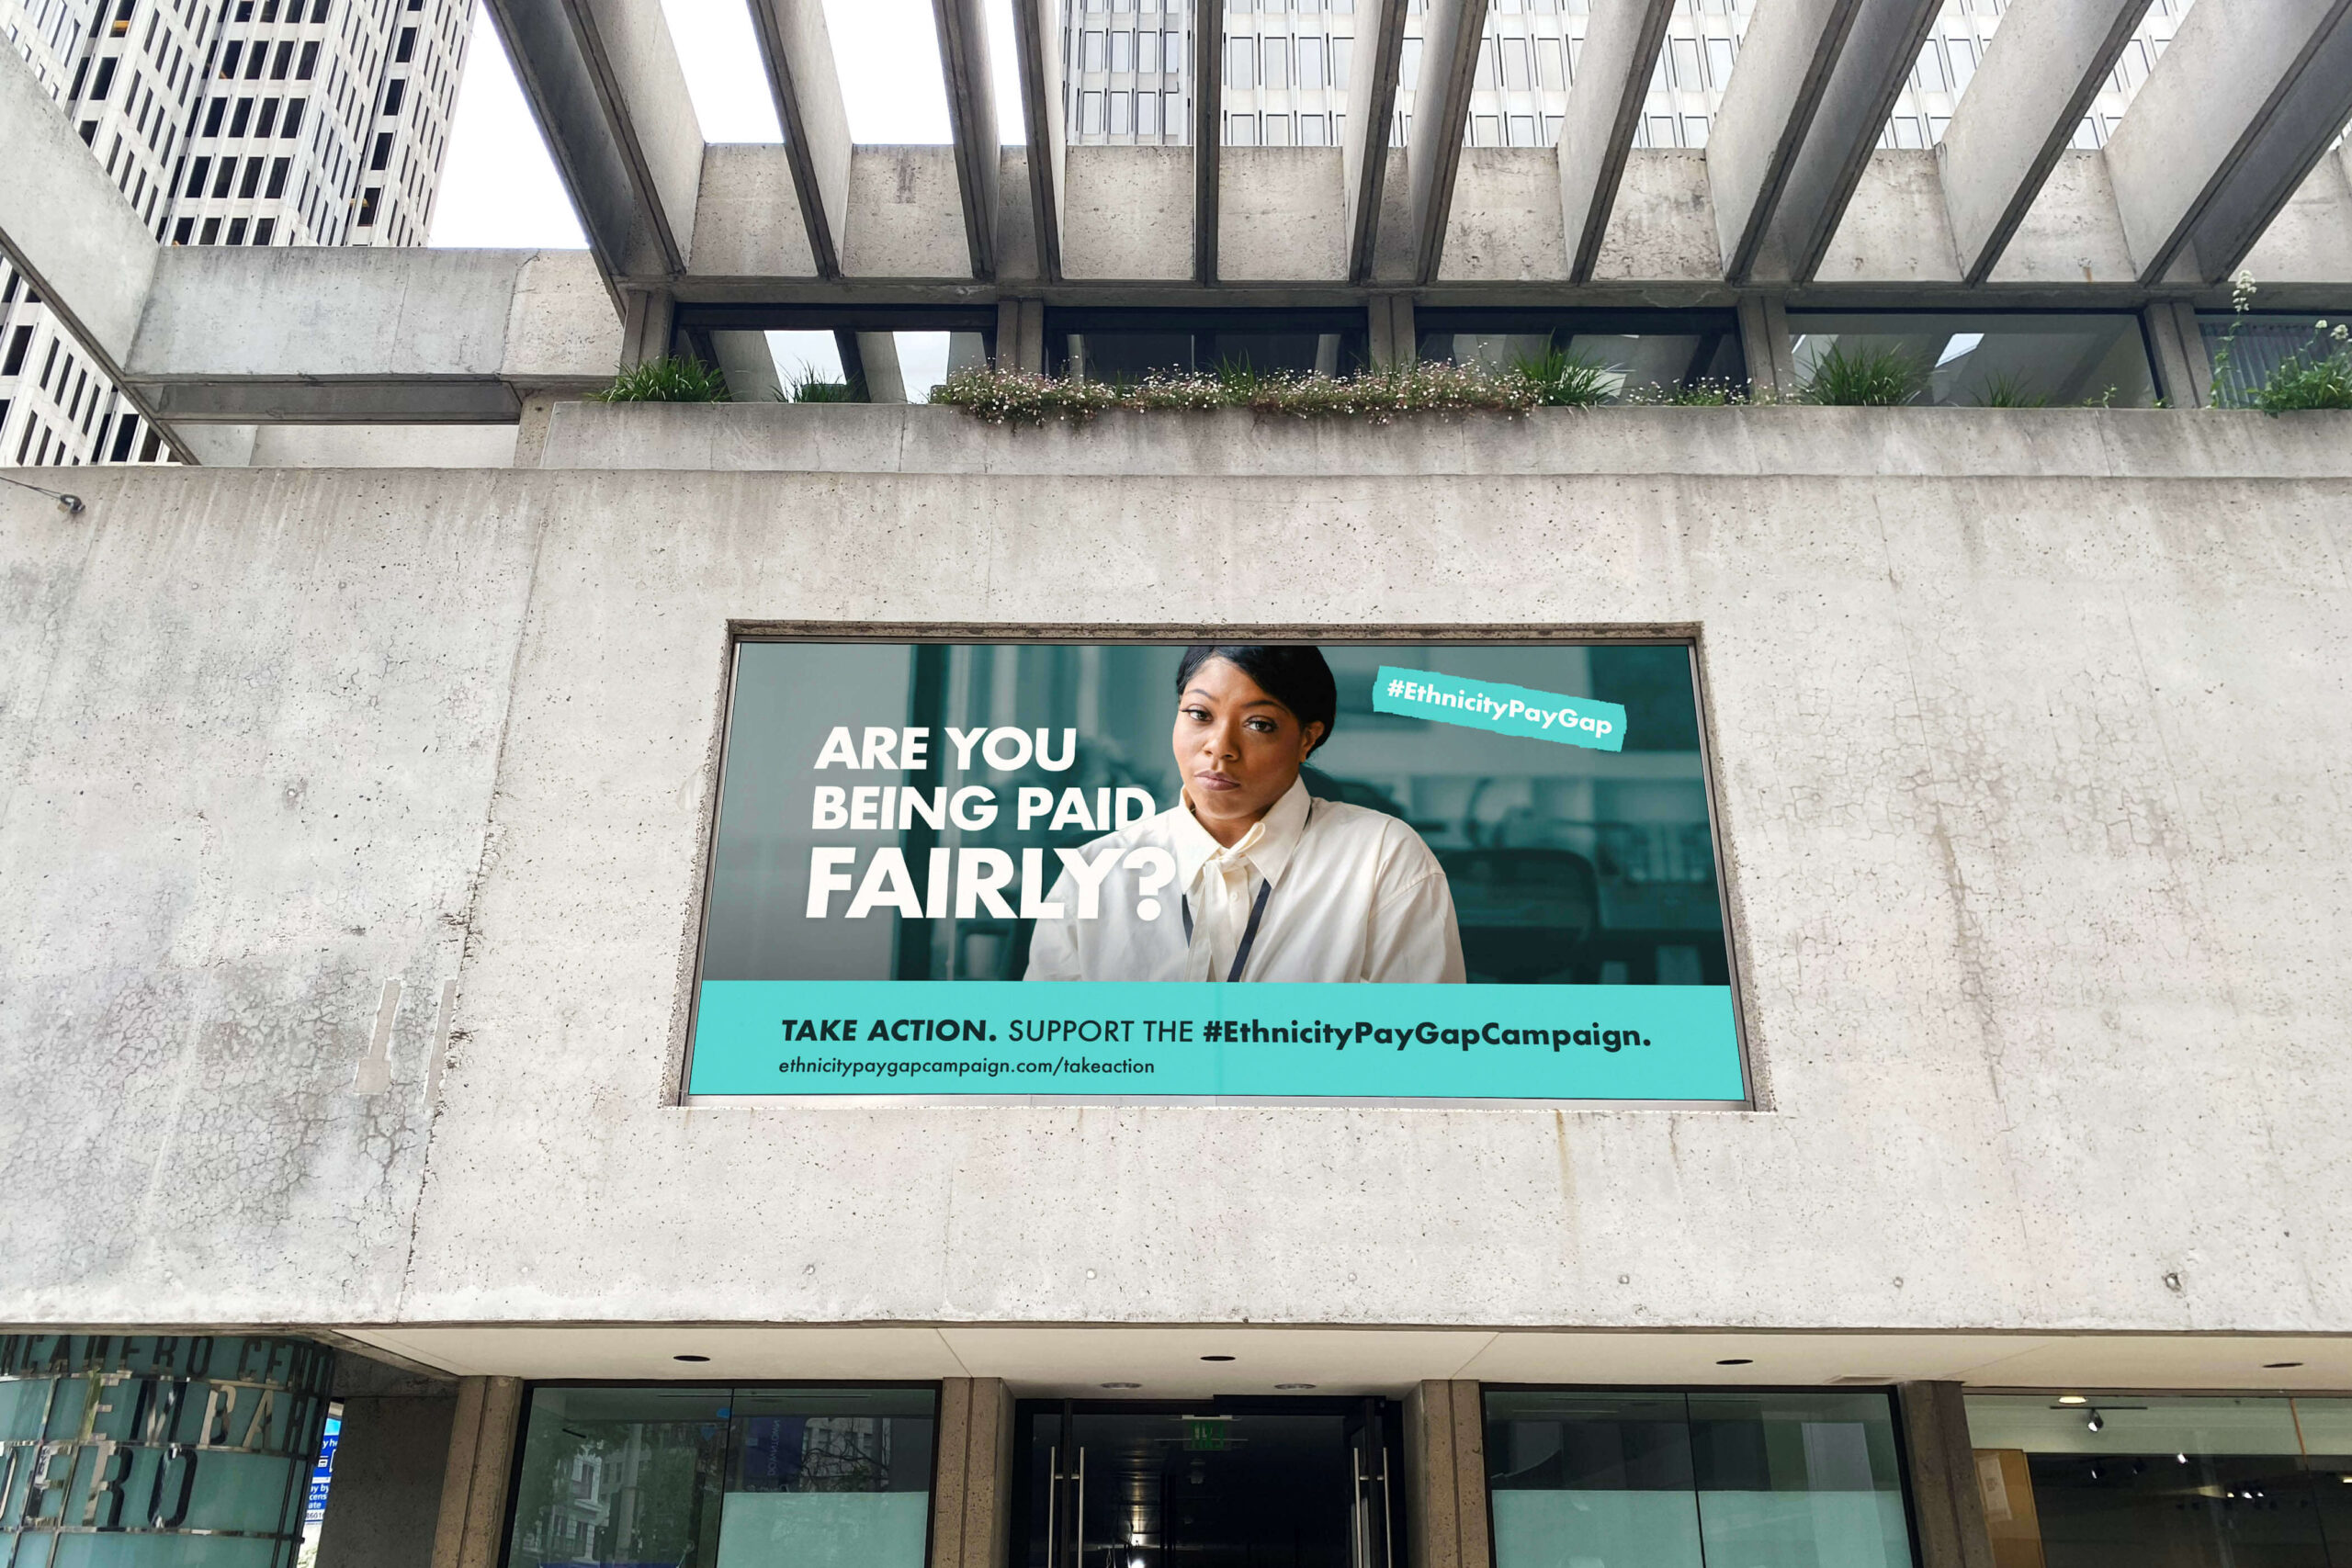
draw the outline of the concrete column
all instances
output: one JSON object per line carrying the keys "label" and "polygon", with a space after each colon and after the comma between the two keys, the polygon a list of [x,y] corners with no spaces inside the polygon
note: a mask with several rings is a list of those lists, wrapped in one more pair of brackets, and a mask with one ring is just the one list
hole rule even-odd
{"label": "concrete column", "polygon": [[670,355],[675,301],[666,292],[633,289],[623,291],[623,332],[620,363],[623,369]]}
{"label": "concrete column", "polygon": [[501,1534],[522,1404],[523,1383],[514,1378],[468,1378],[460,1380],[455,1403],[431,1553],[431,1568],[496,1568],[502,1554]]}
{"label": "concrete column", "polygon": [[1911,1493],[1922,1568],[1996,1568],[1992,1544],[1986,1529],[1961,1384],[1949,1382],[1901,1383],[1895,1392],[1909,1465]]}
{"label": "concrete column", "polygon": [[2211,406],[2213,390],[2212,364],[2193,305],[2183,300],[2152,304],[2143,311],[2143,320],[2163,395],[2171,408],[2194,408]]}
{"label": "concrete column", "polygon": [[1367,355],[1374,368],[1384,369],[1391,368],[1395,363],[1391,334],[1391,297],[1374,295],[1367,300]]}
{"label": "concrete column", "polygon": [[348,1397],[342,1400],[342,1422],[326,1517],[322,1528],[316,1568],[415,1568],[431,1560],[458,1398],[449,1396]]}
{"label": "concrete column", "polygon": [[1045,302],[1040,299],[1024,299],[1020,302],[1019,334],[1018,350],[1021,367],[1031,373],[1043,374],[1046,367],[1045,316]]}
{"label": "concrete column", "polygon": [[1752,296],[1739,299],[1737,310],[1743,352],[1753,395],[1793,398],[1799,389],[1783,302],[1776,297]]}
{"label": "concrete column", "polygon": [[937,1469],[933,1517],[931,1568],[1004,1568],[1009,1559],[1014,1402],[1001,1379],[944,1379],[941,1394]]}
{"label": "concrete column", "polygon": [[1430,1381],[1419,1383],[1405,1401],[1404,1422],[1407,1498],[1407,1561],[1410,1568],[1487,1568],[1491,1557],[1487,1501],[1481,1384],[1472,1381]]}
{"label": "concrete column", "polygon": [[555,394],[534,390],[526,393],[523,398],[513,464],[514,468],[538,468],[543,458],[553,406],[559,400]]}
{"label": "concrete column", "polygon": [[1393,296],[1390,302],[1390,339],[1396,365],[1410,366],[1418,362],[1418,335],[1415,301],[1408,296]]}

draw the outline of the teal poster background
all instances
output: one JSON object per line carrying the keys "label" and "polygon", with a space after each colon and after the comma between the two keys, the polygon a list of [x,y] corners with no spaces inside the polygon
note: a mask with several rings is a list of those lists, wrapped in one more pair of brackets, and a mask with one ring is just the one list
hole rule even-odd
{"label": "teal poster background", "polygon": [[[1180,645],[1144,643],[833,643],[745,638],[737,651],[684,1089],[694,1098],[898,1096],[1737,1101],[1747,1098],[1689,644],[1678,643],[1318,643],[1340,692],[1337,725],[1303,775],[1312,795],[1396,817],[1422,840],[1446,874],[1468,984],[1422,985],[1024,981],[1033,925],[1019,897],[995,911],[933,893],[931,870],[979,850],[1046,865],[1097,840],[1106,819],[1128,822],[1182,801],[1171,742]],[[1386,697],[1382,671],[1457,692],[1533,694],[1618,726],[1566,744],[1507,716],[1484,727]],[[825,894],[819,876],[863,878],[885,850],[898,852],[923,899],[848,919],[848,893]],[[910,816],[904,796],[952,801],[985,790],[998,808]],[[1005,743],[956,748],[943,738],[983,729]],[[1016,809],[1025,792],[1053,810]],[[909,736],[929,739],[910,762]]]}
{"label": "teal poster background", "polygon": [[718,982],[702,986],[702,1033],[688,1089],[695,1095],[1004,1094],[1508,1099],[1642,1099],[1736,1100],[1745,1098],[1728,987],[1334,986],[1311,984],[794,982]]}

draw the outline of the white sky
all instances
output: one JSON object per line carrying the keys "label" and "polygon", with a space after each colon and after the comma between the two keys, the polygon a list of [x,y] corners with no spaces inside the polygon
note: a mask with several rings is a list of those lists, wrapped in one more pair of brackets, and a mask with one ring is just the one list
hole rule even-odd
{"label": "white sky", "polygon": [[[496,33],[477,0],[471,47],[453,118],[450,144],[429,243],[445,247],[585,248],[583,236]],[[823,0],[854,141],[865,144],[944,144],[951,141],[931,0]],[[745,0],[662,0],[704,137],[710,142],[775,142],[781,136]],[[1023,141],[1009,0],[986,0],[1000,137],[1010,145]],[[786,381],[803,364],[829,378],[841,372],[830,333],[769,333],[773,355]],[[944,376],[947,348],[944,333],[899,333],[902,376],[915,398]]]}

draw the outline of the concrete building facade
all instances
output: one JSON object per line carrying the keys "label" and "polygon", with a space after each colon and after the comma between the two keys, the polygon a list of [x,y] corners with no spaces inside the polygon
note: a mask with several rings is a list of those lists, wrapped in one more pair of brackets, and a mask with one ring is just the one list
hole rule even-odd
{"label": "concrete building facade", "polygon": [[[2352,1562],[2344,792],[2352,411],[2243,406],[2284,362],[2259,334],[2352,308],[2352,17],[2339,5],[2015,0],[1931,149],[1881,144],[1943,6],[1758,1],[1701,147],[1639,145],[1675,6],[1596,4],[1554,145],[1477,144],[1485,6],[1352,13],[1363,30],[1331,145],[1086,145],[1052,13],[1016,5],[1021,102],[999,105],[978,10],[936,10],[956,142],[853,145],[820,6],[751,12],[786,139],[705,145],[657,7],[627,0],[499,0],[493,11],[591,242],[585,254],[176,243],[126,201],[33,68],[0,60],[0,235],[10,265],[183,462],[0,471],[0,1538],[18,1564],[183,1560],[322,1568],[858,1562],[873,1568],[2331,1568]],[[964,333],[966,353],[1028,376],[1585,357],[1607,374],[1593,408],[1306,418],[1232,407],[995,424],[951,407],[775,401],[769,330]],[[1170,770],[1227,703],[1290,740],[1296,790],[1177,882]],[[1088,879],[1137,950],[1244,986],[1037,974]],[[1307,985],[1267,970],[1343,899],[1434,909],[1363,946],[1362,985]],[[725,371],[735,400],[607,402],[618,370],[687,351]],[[1918,372],[1903,406],[1842,406],[1825,389],[1833,354],[1900,356]],[[2152,16],[2177,30],[2099,146],[2080,122]],[[1361,882],[1306,878],[1317,823],[1390,848]],[[1575,739],[1511,732],[1468,697],[1523,695]],[[340,1422],[322,1520],[303,1499],[328,1421]],[[2259,277],[2261,312],[2233,311],[2233,276]]]}

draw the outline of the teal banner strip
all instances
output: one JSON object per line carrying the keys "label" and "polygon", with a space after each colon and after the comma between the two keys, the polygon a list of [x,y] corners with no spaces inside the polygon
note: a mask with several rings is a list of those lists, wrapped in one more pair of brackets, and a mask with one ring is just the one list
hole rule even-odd
{"label": "teal banner strip", "polygon": [[1546,740],[1609,751],[1622,751],[1626,729],[1626,709],[1619,705],[1453,676],[1382,665],[1373,689],[1374,711],[1464,726],[1511,736]]}
{"label": "teal banner strip", "polygon": [[1695,986],[1326,985],[1306,983],[807,981],[704,981],[687,1089],[694,1095],[1030,1095],[1340,1097],[1448,1099],[1737,1100],[1746,1097],[1729,987]]}

